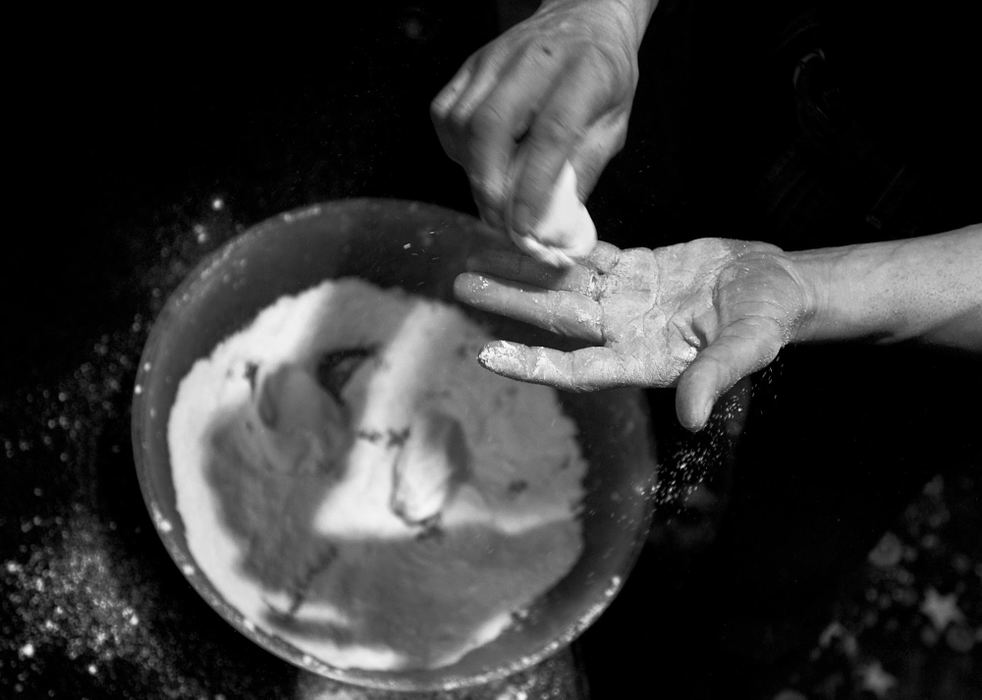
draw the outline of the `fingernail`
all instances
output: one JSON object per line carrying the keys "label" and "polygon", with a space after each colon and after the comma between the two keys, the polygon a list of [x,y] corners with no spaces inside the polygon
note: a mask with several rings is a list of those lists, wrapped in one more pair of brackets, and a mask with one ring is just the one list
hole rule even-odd
{"label": "fingernail", "polygon": [[712,408],[711,402],[708,406],[704,405],[699,409],[691,412],[687,415],[682,415],[687,412],[682,411],[679,416],[681,425],[688,431],[692,433],[698,433],[707,425]]}
{"label": "fingernail", "polygon": [[696,434],[700,432],[705,426],[705,423],[696,422],[692,424],[684,425],[682,426],[691,433]]}
{"label": "fingernail", "polygon": [[498,341],[486,345],[481,351],[478,356],[478,362],[487,369],[498,373],[507,372],[513,372],[517,370],[519,366],[519,361],[516,351],[516,347],[512,344],[505,341]]}

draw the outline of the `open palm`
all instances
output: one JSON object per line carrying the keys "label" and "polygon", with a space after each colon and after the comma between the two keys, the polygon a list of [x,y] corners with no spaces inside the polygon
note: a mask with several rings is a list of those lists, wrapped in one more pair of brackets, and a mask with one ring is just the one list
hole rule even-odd
{"label": "open palm", "polygon": [[460,300],[478,308],[516,319],[591,344],[570,352],[499,341],[487,345],[478,358],[485,367],[504,376],[573,391],[584,391],[620,386],[677,387],[677,413],[682,424],[695,431],[705,424],[717,398],[744,376],[767,365],[793,337],[809,308],[807,292],[788,257],[778,248],[769,244],[722,239],[703,239],[664,248],[623,250],[601,242],[590,256],[567,270],[555,270],[513,251],[487,251],[469,261],[469,271],[456,278],[455,291]]}

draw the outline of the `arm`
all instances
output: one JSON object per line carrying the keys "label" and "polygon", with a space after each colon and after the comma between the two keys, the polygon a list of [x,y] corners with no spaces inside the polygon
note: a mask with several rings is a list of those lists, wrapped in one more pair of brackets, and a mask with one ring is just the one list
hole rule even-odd
{"label": "arm", "polygon": [[529,236],[541,218],[565,161],[570,161],[576,173],[581,201],[589,194],[606,163],[622,147],[637,81],[637,55],[643,35],[658,0],[545,0],[533,16],[515,26],[471,56],[431,104],[431,114],[445,152],[466,170],[480,214],[491,226]]}
{"label": "arm", "polygon": [[589,346],[572,352],[500,342],[489,344],[478,358],[485,367],[505,376],[576,391],[622,386],[677,387],[676,406],[681,424],[694,431],[703,428],[718,397],[743,377],[768,365],[788,343],[871,338],[885,342],[916,339],[982,353],[982,227],[974,226],[949,233],[903,241],[789,253],[769,244],[721,239],[702,239],[666,248],[622,250],[601,242],[591,256],[567,271],[554,271],[512,252],[487,253],[472,261],[472,272],[458,276],[455,290],[461,301],[585,341]]}
{"label": "arm", "polygon": [[791,253],[790,258],[811,290],[812,314],[796,334],[795,341],[814,341],[867,338],[882,342],[893,342],[916,338],[927,342],[982,352],[982,224],[946,233],[912,239]]}

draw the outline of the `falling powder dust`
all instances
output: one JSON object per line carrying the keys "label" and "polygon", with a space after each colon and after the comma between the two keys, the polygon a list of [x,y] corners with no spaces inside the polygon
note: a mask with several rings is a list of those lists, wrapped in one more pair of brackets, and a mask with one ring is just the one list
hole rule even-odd
{"label": "falling powder dust", "polygon": [[224,597],[256,625],[331,665],[372,669],[441,667],[500,635],[510,621],[568,573],[583,548],[577,512],[586,465],[576,443],[576,429],[551,389],[509,381],[481,369],[473,359],[489,337],[454,307],[352,279],[326,282],[295,297],[284,297],[261,312],[250,326],[222,342],[207,359],[199,360],[180,385],[167,429],[178,505],[197,565]]}

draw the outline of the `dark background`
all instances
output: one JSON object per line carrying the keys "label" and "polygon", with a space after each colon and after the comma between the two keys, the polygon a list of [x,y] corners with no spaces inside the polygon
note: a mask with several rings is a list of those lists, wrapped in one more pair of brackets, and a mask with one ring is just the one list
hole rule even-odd
{"label": "dark background", "polygon": [[[2,435],[9,443],[2,479],[3,541],[10,560],[56,572],[42,555],[53,542],[74,542],[65,525],[78,502],[91,521],[90,543],[120,563],[104,577],[154,600],[181,581],[146,526],[128,456],[126,396],[147,323],[190,264],[241,228],[291,207],[343,196],[380,196],[416,199],[473,212],[463,173],[443,155],[429,122],[428,103],[469,53],[495,35],[497,15],[491,4],[414,2],[248,18],[181,16],[142,18],[59,17],[58,27],[35,17],[13,45],[7,138],[9,193],[2,263]],[[618,244],[652,246],[710,234],[754,238],[798,248],[945,230],[980,220],[977,141],[968,106],[977,91],[966,21],[941,4],[929,14],[873,2],[862,11],[825,6],[816,15],[801,3],[764,4],[664,2],[643,50],[641,79],[627,149],[613,161],[590,203],[601,237]],[[651,686],[665,697],[739,697],[776,692],[816,635],[844,580],[932,474],[977,472],[979,365],[972,359],[918,347],[794,349],[755,384],[743,439],[728,438],[719,419],[710,434],[690,439],[674,426],[671,391],[651,393],[653,418],[667,477],[688,483],[709,474],[702,507],[671,503],[658,513],[653,546],[623,596],[577,649],[597,697],[628,697],[626,689]],[[152,661],[93,683],[92,693],[144,695],[159,667]],[[790,76],[797,61],[816,46],[828,57],[806,95],[793,89]],[[4,599],[4,626],[13,639],[25,604]],[[238,686],[243,694],[262,693],[277,677],[258,673]],[[43,679],[67,673],[62,690],[73,687],[72,664],[36,666]],[[974,486],[963,493],[970,533],[982,507]],[[172,639],[180,619],[161,612],[153,634]],[[64,442],[67,464],[41,434],[58,432],[62,415],[72,426],[52,438]],[[263,666],[259,651],[228,672]],[[70,412],[54,404],[59,392],[77,397]],[[180,664],[206,675],[190,650]],[[37,516],[46,525],[23,530]],[[106,534],[117,521],[123,534]]]}

